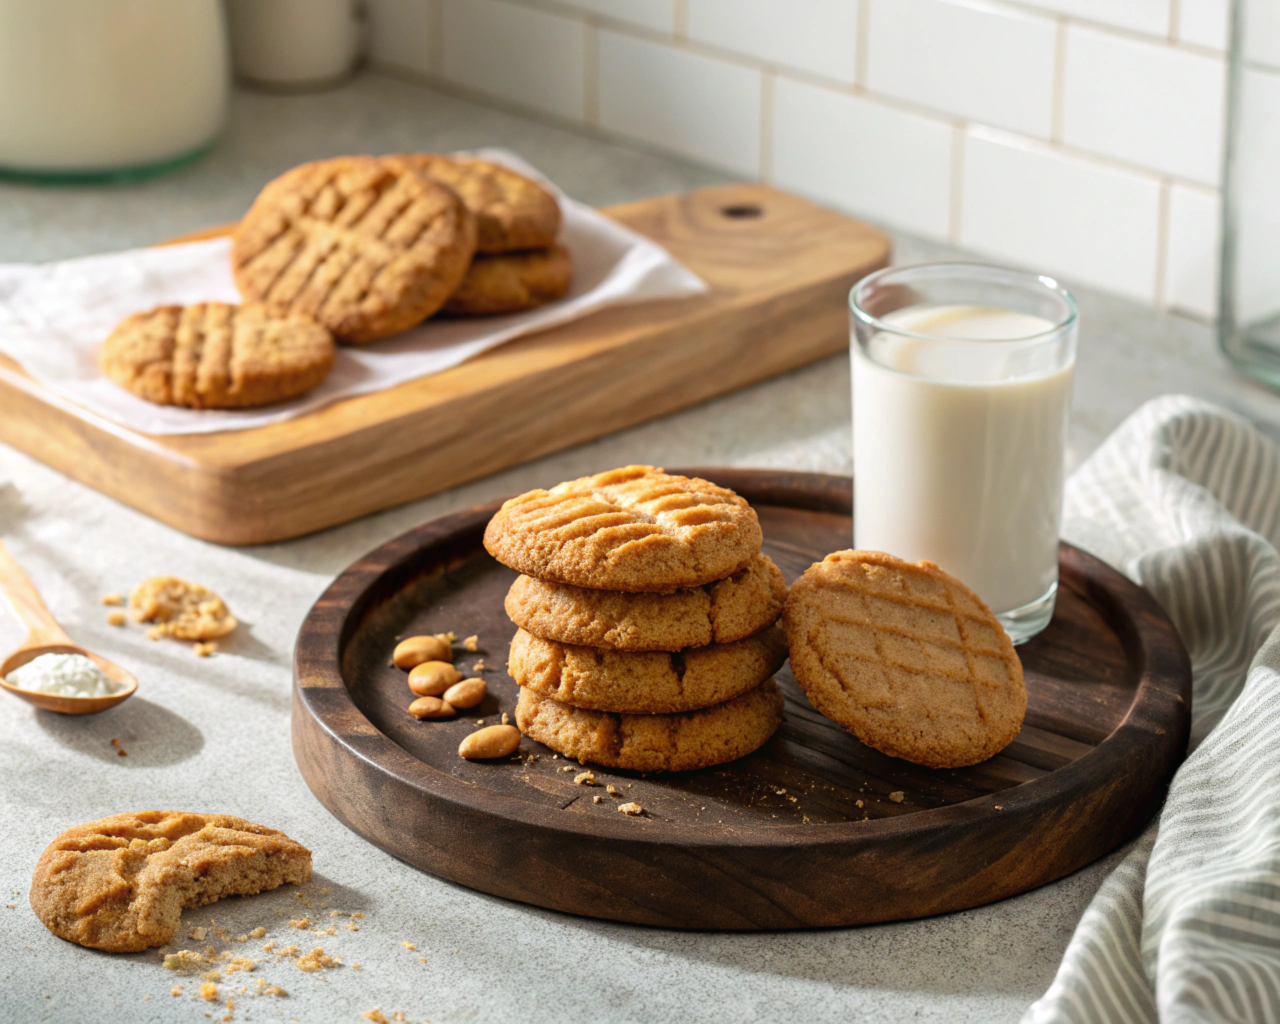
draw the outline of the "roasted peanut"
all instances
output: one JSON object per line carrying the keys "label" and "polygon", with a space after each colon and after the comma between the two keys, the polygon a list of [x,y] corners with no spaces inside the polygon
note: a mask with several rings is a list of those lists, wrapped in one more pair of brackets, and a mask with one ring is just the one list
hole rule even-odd
{"label": "roasted peanut", "polygon": [[397,667],[408,670],[424,662],[437,661],[452,662],[452,645],[442,636],[428,636],[424,635],[406,638],[395,647],[392,660]]}
{"label": "roasted peanut", "polygon": [[454,708],[448,703],[435,696],[424,696],[418,698],[411,703],[408,708],[409,713],[420,719],[437,719],[451,717],[456,713]]}
{"label": "roasted peanut", "polygon": [[494,725],[477,730],[464,738],[459,747],[459,756],[468,759],[488,759],[504,757],[514,753],[519,746],[521,735],[516,727],[509,725]]}
{"label": "roasted peanut", "polygon": [[444,699],[457,708],[464,709],[472,708],[480,704],[485,698],[487,694],[487,683],[481,678],[468,678],[456,683],[449,687],[444,693]]}
{"label": "roasted peanut", "polygon": [[460,680],[463,676],[452,664],[442,661],[429,661],[416,665],[410,672],[408,678],[408,686],[416,696],[439,696]]}

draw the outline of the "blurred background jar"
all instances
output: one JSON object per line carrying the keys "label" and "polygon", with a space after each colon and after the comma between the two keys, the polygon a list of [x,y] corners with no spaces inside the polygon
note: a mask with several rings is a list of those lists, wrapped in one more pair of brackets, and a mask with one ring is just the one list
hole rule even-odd
{"label": "blurred background jar", "polygon": [[357,0],[226,0],[236,77],[253,86],[290,91],[302,91],[329,87],[346,79],[355,70],[362,34],[362,9]]}
{"label": "blurred background jar", "polygon": [[1235,0],[1229,71],[1228,133],[1224,182],[1224,222],[1221,273],[1219,336],[1222,349],[1241,370],[1280,390],[1280,0]]}
{"label": "blurred background jar", "polygon": [[156,173],[179,165],[202,153],[217,136],[225,119],[230,76],[225,23],[220,0],[0,0],[0,174],[38,180],[107,180]]}

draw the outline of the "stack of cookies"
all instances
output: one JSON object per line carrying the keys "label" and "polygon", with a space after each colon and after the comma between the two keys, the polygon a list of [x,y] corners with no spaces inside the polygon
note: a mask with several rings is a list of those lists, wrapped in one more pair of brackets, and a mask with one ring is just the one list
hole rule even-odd
{"label": "stack of cookies", "polygon": [[539,184],[502,166],[475,159],[426,153],[383,157],[359,156],[322,160],[298,166],[266,185],[238,226],[233,237],[232,269],[244,306],[212,302],[160,307],[126,318],[105,341],[98,360],[109,379],[149,402],[200,409],[254,407],[298,396],[322,383],[334,363],[334,342],[360,346],[405,331],[433,315],[472,316],[520,312],[564,297],[570,285],[571,265],[567,251],[555,243],[562,217],[556,198]]}
{"label": "stack of cookies", "polygon": [[771,678],[788,657],[785,636],[776,624],[786,599],[786,587],[779,569],[760,550],[762,536],[756,514],[741,496],[704,480],[670,475],[650,466],[630,466],[521,495],[505,503],[486,528],[485,547],[497,560],[523,573],[510,588],[504,608],[519,628],[512,639],[508,670],[521,689],[515,716],[521,732],[567,757],[609,767],[646,771],[699,769],[742,757],[765,743],[781,721],[783,700]]}

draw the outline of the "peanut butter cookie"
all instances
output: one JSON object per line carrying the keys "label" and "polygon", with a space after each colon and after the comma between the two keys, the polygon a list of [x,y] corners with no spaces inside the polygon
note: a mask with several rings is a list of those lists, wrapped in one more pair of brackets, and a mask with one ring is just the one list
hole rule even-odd
{"label": "peanut butter cookie", "polygon": [[561,212],[556,198],[538,183],[506,167],[476,158],[435,154],[402,154],[397,158],[456,192],[475,218],[477,225],[477,252],[487,254],[546,248],[555,243],[561,220]]}
{"label": "peanut butter cookie", "polygon": [[690,711],[727,701],[759,685],[780,669],[787,656],[785,634],[775,626],[755,636],[727,644],[716,644],[675,652],[624,652],[569,645],[534,637],[521,628],[511,642],[508,671],[520,686],[576,707],[630,714],[665,714]]}
{"label": "peanut butter cookie", "polygon": [[974,592],[930,562],[911,563],[880,552],[842,550],[813,565],[792,585],[782,620],[789,638],[792,673],[818,711],[883,753],[929,767],[952,768],[978,763],[998,753],[1019,734],[1027,701],[1020,660],[998,620]]}
{"label": "peanut butter cookie", "polygon": [[157,623],[153,631],[155,636],[168,636],[184,640],[206,641],[229,634],[237,627],[237,621],[220,597],[204,587],[170,576],[150,577],[133,590],[130,599],[130,608],[135,621]]}
{"label": "peanut butter cookie", "polygon": [[535,636],[564,643],[624,651],[674,651],[716,643],[729,643],[754,635],[777,621],[788,593],[782,574],[767,555],[760,553],[732,575],[702,587],[680,590],[669,594],[625,593],[590,589],[545,581],[522,575],[513,584],[505,600],[505,608],[511,620]]}
{"label": "peanut butter cookie", "polygon": [[516,722],[521,732],[564,756],[608,767],[645,771],[682,771],[708,767],[744,757],[766,742],[782,721],[783,699],[772,679],[729,701],[700,710],[680,714],[662,715],[615,714],[572,707],[523,688],[516,705]]}
{"label": "peanut butter cookie", "polygon": [[195,409],[225,409],[266,405],[303,394],[320,384],[332,369],[335,345],[329,331],[308,317],[292,315],[276,316],[257,305],[241,306],[212,302],[181,306],[162,306],[126,317],[104,342],[99,354],[100,365],[110,379],[141,398],[157,404],[183,406]]}
{"label": "peanut butter cookie", "polygon": [[478,255],[473,261],[463,282],[446,303],[441,312],[456,316],[477,316],[507,314],[528,310],[561,299],[568,293],[572,275],[572,266],[568,250],[556,245],[548,249],[496,255]]}
{"label": "peanut butter cookie", "polygon": [[153,810],[116,815],[70,828],[54,839],[40,856],[31,883],[30,902],[38,918],[57,936],[87,947],[114,952],[135,952],[166,944],[176,935],[182,911],[232,895],[251,895],[289,883],[303,885],[311,876],[311,853],[282,833],[234,816]]}
{"label": "peanut butter cookie", "polygon": [[669,475],[658,468],[634,465],[559,484],[550,490],[534,490],[506,501],[485,529],[484,544],[489,553],[505,565],[536,578],[583,587],[630,592],[666,592],[703,585],[733,574],[758,553],[762,537],[756,514],[745,500],[732,491],[697,478]]}
{"label": "peanut butter cookie", "polygon": [[355,344],[367,343],[408,329],[437,311],[462,282],[475,250],[475,220],[455,193],[393,158],[346,157],[304,164],[279,177],[265,187],[235,231],[232,262],[236,283],[247,300],[261,302],[278,314],[303,314],[318,320],[340,340]]}

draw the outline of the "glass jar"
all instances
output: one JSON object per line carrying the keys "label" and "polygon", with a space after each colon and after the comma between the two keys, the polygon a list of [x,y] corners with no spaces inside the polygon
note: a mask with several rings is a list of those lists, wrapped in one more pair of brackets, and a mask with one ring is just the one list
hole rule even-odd
{"label": "glass jar", "polygon": [[210,145],[225,120],[230,74],[225,24],[221,0],[0,0],[0,175],[39,180],[107,180],[156,173],[190,160]]}

